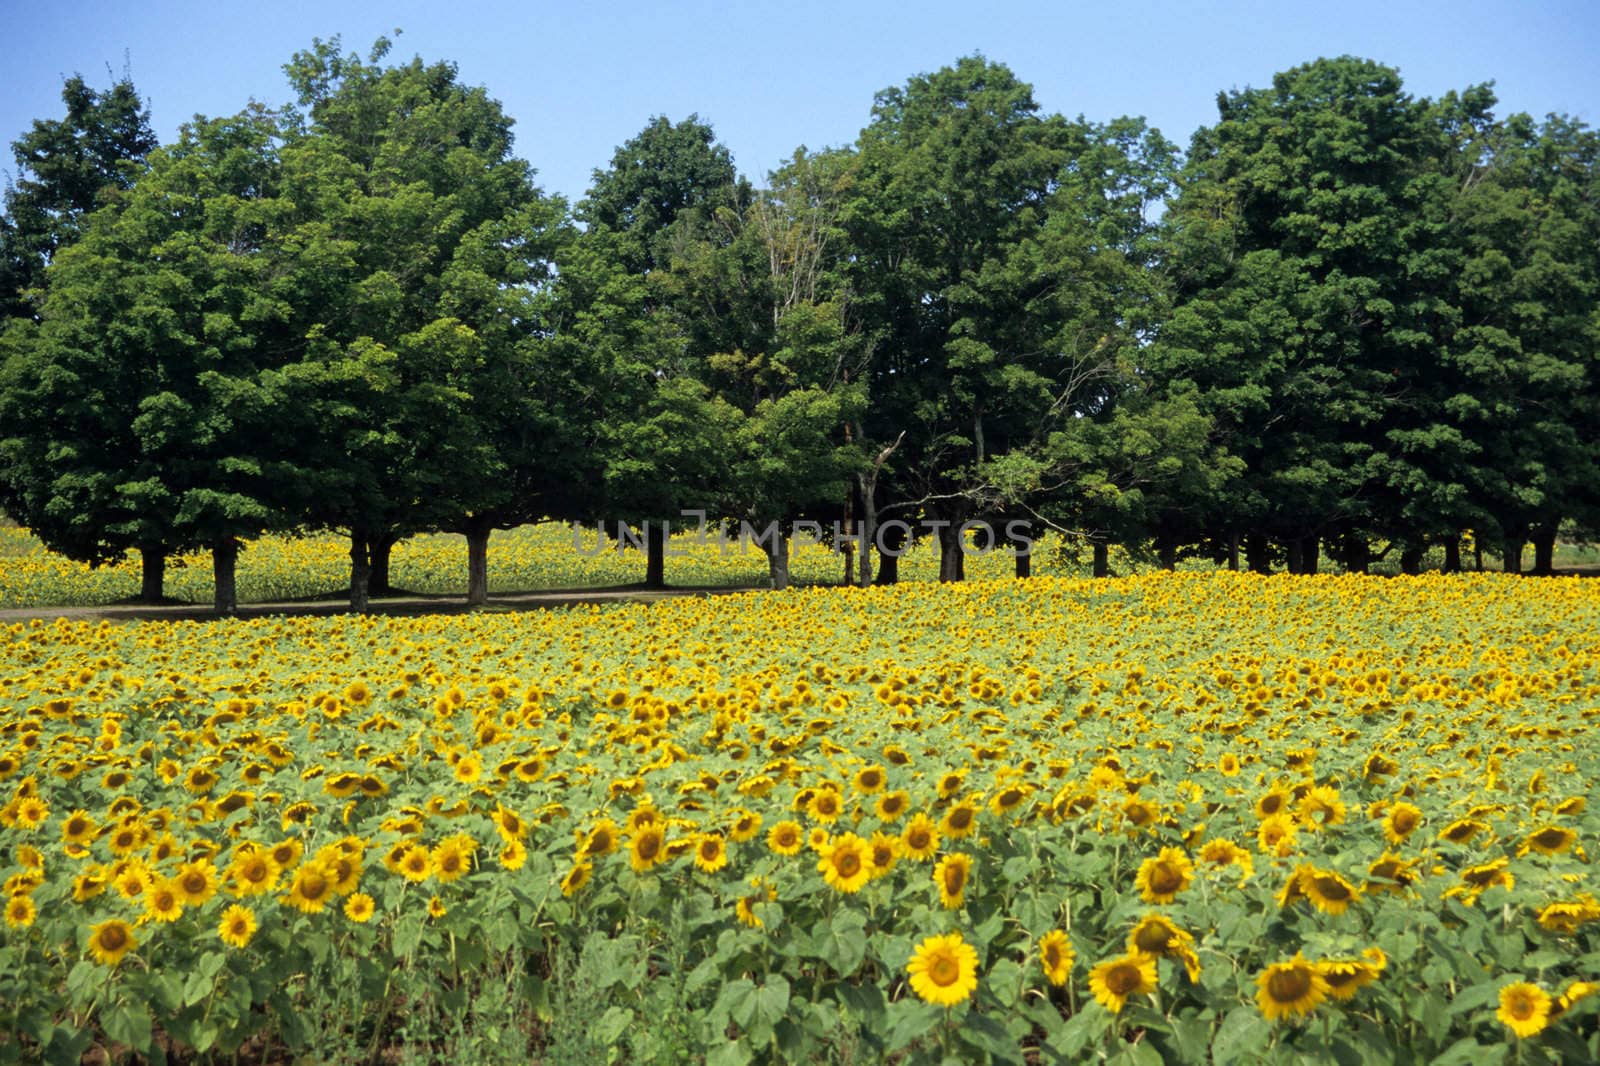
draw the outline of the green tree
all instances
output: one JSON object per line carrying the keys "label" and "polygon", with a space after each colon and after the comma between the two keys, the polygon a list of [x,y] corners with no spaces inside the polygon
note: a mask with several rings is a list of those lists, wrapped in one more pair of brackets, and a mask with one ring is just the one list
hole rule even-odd
{"label": "green tree", "polygon": [[302,472],[286,462],[285,399],[277,370],[292,340],[271,239],[276,217],[276,117],[258,109],[231,118],[195,121],[184,128],[177,143],[152,153],[147,171],[126,197],[92,214],[77,242],[61,250],[49,269],[41,322],[9,364],[0,420],[9,483],[25,485],[31,494],[25,512],[46,516],[41,533],[53,548],[92,562],[108,560],[123,546],[211,549],[218,611],[236,609],[234,571],[241,540],[285,525]]}
{"label": "green tree", "polygon": [[565,347],[586,381],[586,404],[575,417],[593,427],[586,444],[599,493],[591,512],[644,528],[647,588],[664,586],[667,527],[687,511],[714,512],[725,472],[722,458],[729,453],[738,413],[706,385],[701,371],[706,353],[706,337],[694,335],[708,319],[672,308],[673,285],[668,279],[672,239],[713,218],[718,209],[747,205],[750,189],[737,176],[727,149],[716,143],[712,128],[692,116],[676,124],[659,116],[615,152],[609,169],[596,171],[591,189],[577,212],[587,228],[562,269]]}
{"label": "green tree", "polygon": [[1389,431],[1407,427],[1407,402],[1437,370],[1436,336],[1406,268],[1416,248],[1413,221],[1422,210],[1439,141],[1430,106],[1405,94],[1397,71],[1369,61],[1346,57],[1315,61],[1274,77],[1271,87],[1221,94],[1218,123],[1196,134],[1170,215],[1172,260],[1178,303],[1148,361],[1157,377],[1194,387],[1229,451],[1244,460],[1246,472],[1225,495],[1221,534],[1245,537],[1251,566],[1266,569],[1268,537],[1286,544],[1291,570],[1313,570],[1324,538],[1351,537],[1353,565],[1363,564],[1372,521],[1393,526],[1393,514],[1373,516],[1394,451],[1406,442]]}
{"label": "green tree", "polygon": [[18,172],[7,186],[0,221],[0,319],[37,316],[37,291],[43,283],[45,270],[58,251],[75,240],[89,213],[132,185],[146,157],[159,143],[151,129],[148,110],[126,74],[105,90],[92,89],[79,74],[67,79],[61,93],[67,112],[62,119],[36,120],[30,130],[11,144]]}
{"label": "green tree", "polygon": [[309,422],[307,440],[321,474],[305,521],[312,526],[346,530],[351,538],[351,607],[365,610],[372,572],[397,537],[425,529],[457,528],[470,533],[469,582],[481,600],[488,531],[528,501],[511,499],[511,468],[528,463],[527,437],[508,437],[523,421],[529,399],[524,342],[535,326],[522,319],[527,299],[546,277],[563,210],[538,190],[528,163],[512,155],[511,121],[483,89],[463,86],[453,63],[382,65],[390,44],[379,40],[366,58],[341,52],[337,38],[297,54],[285,68],[308,118],[284,150],[286,195],[294,205],[292,242],[302,255],[300,309],[309,343],[305,359],[290,375]]}

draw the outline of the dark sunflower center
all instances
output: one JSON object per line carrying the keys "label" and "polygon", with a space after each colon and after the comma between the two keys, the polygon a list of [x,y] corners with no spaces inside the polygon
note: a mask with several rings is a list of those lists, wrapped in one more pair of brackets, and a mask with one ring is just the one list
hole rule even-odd
{"label": "dark sunflower center", "polygon": [[964,887],[966,872],[962,867],[955,865],[949,865],[944,872],[943,881],[947,894],[953,896],[960,894]]}
{"label": "dark sunflower center", "polygon": [[852,849],[843,849],[834,856],[834,865],[837,872],[842,876],[848,878],[853,876],[861,870],[861,863],[859,855]]}
{"label": "dark sunflower center", "polygon": [[1292,968],[1274,972],[1267,981],[1267,993],[1275,1002],[1282,1003],[1297,1002],[1308,994],[1312,987],[1312,974],[1308,967],[1297,966]]}
{"label": "dark sunflower center", "polygon": [[127,933],[122,927],[114,925],[101,930],[100,941],[101,947],[108,951],[115,951],[120,949],[127,943]]}
{"label": "dark sunflower center", "polygon": [[637,852],[641,858],[648,859],[654,858],[660,849],[661,841],[659,837],[653,834],[648,834],[640,838],[637,845]]}
{"label": "dark sunflower center", "polygon": [[947,987],[955,983],[960,977],[960,968],[956,959],[948,955],[941,955],[933,961],[927,972],[933,983],[941,987]]}
{"label": "dark sunflower center", "polygon": [[957,829],[963,829],[970,825],[973,817],[973,812],[970,808],[958,807],[951,812],[950,819],[950,825]]}
{"label": "dark sunflower center", "polygon": [[1139,988],[1141,983],[1141,974],[1137,966],[1130,964],[1123,964],[1112,968],[1106,975],[1105,982],[1107,988],[1117,996],[1126,996]]}
{"label": "dark sunflower center", "polygon": [[907,837],[907,844],[909,848],[920,851],[928,847],[930,842],[930,834],[924,829],[915,829],[910,832]]}
{"label": "dark sunflower center", "polygon": [[1149,881],[1150,887],[1155,893],[1168,894],[1176,892],[1182,887],[1183,881],[1182,872],[1171,863],[1164,860],[1158,862],[1153,869]]}
{"label": "dark sunflower center", "polygon": [[1167,949],[1172,937],[1170,931],[1161,925],[1153,923],[1141,926],[1134,932],[1134,943],[1139,949],[1148,953],[1157,954],[1162,953]]}
{"label": "dark sunflower center", "polygon": [[1340,901],[1351,899],[1350,888],[1336,878],[1326,877],[1318,877],[1315,882],[1318,892],[1324,897],[1331,900]]}

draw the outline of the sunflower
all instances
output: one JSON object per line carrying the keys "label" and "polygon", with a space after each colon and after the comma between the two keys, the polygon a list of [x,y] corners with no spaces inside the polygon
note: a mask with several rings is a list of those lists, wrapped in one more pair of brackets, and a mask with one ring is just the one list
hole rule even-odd
{"label": "sunflower", "polygon": [[1399,893],[1418,880],[1419,876],[1415,868],[1419,860],[1405,860],[1386,851],[1369,866],[1368,879],[1363,887],[1366,892],[1387,891]]}
{"label": "sunflower", "polygon": [[592,863],[586,860],[580,860],[563,876],[560,885],[563,896],[570,897],[575,895],[587,885],[592,877],[593,867]]}
{"label": "sunflower", "polygon": [[147,916],[157,922],[168,923],[175,921],[181,916],[184,908],[183,894],[172,880],[158,880],[149,887],[144,894],[145,910]]}
{"label": "sunflower", "polygon": [[61,834],[64,844],[86,844],[94,838],[97,828],[96,824],[85,809],[75,809],[61,822]]}
{"label": "sunflower", "polygon": [[427,880],[432,872],[432,857],[428,848],[416,841],[404,845],[396,861],[396,866],[400,875],[409,882],[418,883]]}
{"label": "sunflower", "polygon": [[1273,814],[1261,820],[1257,832],[1258,850],[1267,855],[1286,857],[1293,849],[1297,841],[1298,831],[1296,823],[1287,814]]}
{"label": "sunflower", "polygon": [[619,848],[619,828],[612,819],[606,818],[596,822],[582,838],[580,842],[579,853],[583,858],[595,858],[611,854]]}
{"label": "sunflower", "polygon": [[1091,969],[1089,981],[1092,995],[1105,1009],[1113,1013],[1120,1013],[1130,995],[1153,993],[1157,987],[1156,959],[1149,956],[1132,954],[1102,962]]}
{"label": "sunflower", "polygon": [[695,843],[694,866],[706,873],[714,873],[729,865],[725,841],[721,833],[700,833]]}
{"label": "sunflower", "polygon": [[432,896],[428,904],[428,913],[430,918],[437,919],[444,917],[448,911],[447,907],[439,896]]}
{"label": "sunflower", "polygon": [[312,862],[300,866],[296,871],[288,893],[284,900],[286,904],[308,914],[321,912],[335,893],[335,879],[332,874],[322,863]]}
{"label": "sunflower", "polygon": [[1406,802],[1397,802],[1390,806],[1383,819],[1383,828],[1386,839],[1392,844],[1400,844],[1423,823],[1424,818],[1421,809],[1414,805]]}
{"label": "sunflower", "polygon": [[1518,1037],[1523,1038],[1536,1035],[1547,1027],[1553,1004],[1550,996],[1538,986],[1527,982],[1515,982],[1502,987],[1499,994],[1499,1005],[1495,1016]]}
{"label": "sunflower", "polygon": [[1552,1009],[1552,1018],[1557,1017],[1564,1013],[1576,1003],[1600,990],[1600,983],[1584,981],[1575,981],[1568,985],[1566,989],[1558,996]]}
{"label": "sunflower", "polygon": [[88,951],[98,963],[108,966],[116,966],[124,956],[138,946],[132,927],[120,919],[110,919],[92,926],[88,944]]}
{"label": "sunflower", "polygon": [[977,988],[977,954],[973,947],[965,942],[958,932],[945,935],[928,937],[917,945],[907,965],[907,971],[912,989],[925,1001],[942,1007],[953,1007],[968,999]]}
{"label": "sunflower", "polygon": [[1192,935],[1163,915],[1149,914],[1140,920],[1130,932],[1127,943],[1130,954],[1172,959],[1182,965],[1191,983],[1198,983],[1200,975],[1200,966]]}
{"label": "sunflower", "polygon": [[886,783],[886,773],[883,767],[874,765],[865,767],[856,773],[853,781],[855,789],[864,794],[873,794],[882,790]]}
{"label": "sunflower", "polygon": [[972,864],[971,859],[966,853],[949,853],[936,864],[933,873],[933,879],[938,887],[941,904],[949,910],[962,907]]}
{"label": "sunflower", "polygon": [[433,874],[440,883],[449,883],[457,880],[466,875],[471,870],[471,857],[474,849],[470,840],[463,835],[454,835],[439,842],[431,852],[431,866]]}
{"label": "sunflower", "polygon": [[743,924],[752,928],[761,928],[765,925],[762,920],[755,912],[754,907],[762,903],[769,903],[776,900],[777,894],[775,886],[762,877],[753,877],[750,882],[753,890],[750,894],[739,897],[735,904],[735,916]]}
{"label": "sunflower", "polygon": [[919,812],[912,817],[900,837],[903,855],[914,861],[922,862],[930,859],[937,853],[940,843],[940,834],[937,826],[925,813]]}
{"label": "sunflower", "polygon": [[1445,827],[1439,834],[1439,839],[1448,842],[1458,844],[1465,844],[1480,832],[1485,832],[1490,828],[1486,823],[1469,818],[1462,818]]}
{"label": "sunflower", "polygon": [[1344,958],[1321,960],[1314,965],[1328,986],[1329,995],[1336,1000],[1351,999],[1360,988],[1376,980],[1387,966],[1387,955],[1379,948],[1374,947],[1365,950],[1360,958]]}
{"label": "sunflower", "polygon": [[530,828],[528,822],[512,810],[497,802],[495,811],[490,815],[496,831],[504,840],[519,840],[526,836]]}
{"label": "sunflower", "polygon": [[872,876],[871,849],[869,843],[851,832],[834,837],[824,849],[817,867],[830,886],[843,893],[853,894],[868,882]]}
{"label": "sunflower", "polygon": [[1274,788],[1260,796],[1253,807],[1259,820],[1265,820],[1276,815],[1285,814],[1293,798],[1291,793],[1284,789]]}
{"label": "sunflower", "polygon": [[1253,858],[1247,850],[1227,839],[1219,838],[1207,841],[1201,848],[1198,856],[1200,862],[1215,870],[1231,865],[1236,866],[1240,874],[1241,882],[1253,875]]}
{"label": "sunflower", "polygon": [[642,873],[665,861],[666,857],[664,828],[661,824],[651,823],[643,826],[629,837],[628,844],[630,866],[636,872]]}
{"label": "sunflower", "polygon": [[900,847],[899,838],[875,830],[869,842],[869,864],[872,878],[883,877],[892,869],[899,857]]}
{"label": "sunflower", "polygon": [[1575,932],[1581,925],[1600,919],[1600,902],[1592,894],[1584,893],[1570,901],[1561,901],[1547,905],[1538,912],[1537,920],[1541,927],[1553,932],[1568,934]]}
{"label": "sunflower", "polygon": [[796,821],[784,820],[775,824],[767,834],[767,846],[778,855],[791,856],[798,854],[804,843],[804,831]]}
{"label": "sunflower", "polygon": [[214,865],[208,860],[200,860],[182,864],[173,878],[173,883],[179,892],[182,902],[187,906],[199,906],[208,901],[215,893],[219,887]]}
{"label": "sunflower", "polygon": [[807,805],[807,812],[814,821],[824,824],[830,824],[837,820],[843,811],[843,801],[839,793],[830,788],[816,790]]}
{"label": "sunflower", "polygon": [[527,847],[521,840],[513,838],[505,841],[497,856],[498,863],[504,869],[512,871],[521,869],[526,861],[528,853]]}
{"label": "sunflower", "polygon": [[1181,849],[1170,847],[1163,847],[1156,857],[1144,860],[1136,874],[1135,883],[1144,902],[1164,904],[1169,903],[1193,881],[1193,864]]}
{"label": "sunflower", "polygon": [[1329,995],[1329,985],[1316,966],[1297,953],[1292,959],[1271,965],[1257,976],[1258,993],[1256,999],[1260,1009],[1267,1019],[1272,1021],[1303,1016],[1309,1013]]}
{"label": "sunflower", "polygon": [[375,911],[375,901],[371,896],[363,892],[352,893],[346,900],[343,909],[344,913],[349,920],[358,923],[365,923],[371,919]]}
{"label": "sunflower", "polygon": [[956,804],[947,811],[939,823],[940,836],[953,840],[961,839],[971,834],[976,827],[976,822],[979,806],[976,801],[970,799]]}
{"label": "sunflower", "polygon": [[9,897],[4,908],[4,921],[8,928],[25,928],[32,925],[37,915],[37,907],[31,896],[25,893],[17,893]]}
{"label": "sunflower", "polygon": [[1347,813],[1346,805],[1342,802],[1338,790],[1330,786],[1319,786],[1311,789],[1300,801],[1298,811],[1302,823],[1308,830],[1317,831],[1326,827],[1342,823]]}
{"label": "sunflower", "polygon": [[1531,850],[1547,856],[1557,855],[1570,850],[1577,839],[1577,832],[1562,826],[1546,825],[1530,834],[1523,842],[1518,850],[1518,855],[1525,855]]}
{"label": "sunflower", "polygon": [[1335,871],[1308,866],[1302,868],[1299,874],[1299,885],[1301,890],[1314,906],[1328,914],[1337,915],[1344,913],[1359,896],[1360,889]]}
{"label": "sunflower", "polygon": [[1052,985],[1060,987],[1068,980],[1075,957],[1074,950],[1066,933],[1058,928],[1043,934],[1038,943],[1041,963],[1046,978]]}
{"label": "sunflower", "polygon": [[729,828],[729,839],[736,843],[743,843],[752,839],[759,833],[763,820],[760,814],[744,810],[740,810],[735,813]]}
{"label": "sunflower", "polygon": [[875,813],[880,820],[886,823],[892,823],[898,821],[909,808],[909,793],[903,790],[896,790],[883,793],[878,798],[874,807]]}

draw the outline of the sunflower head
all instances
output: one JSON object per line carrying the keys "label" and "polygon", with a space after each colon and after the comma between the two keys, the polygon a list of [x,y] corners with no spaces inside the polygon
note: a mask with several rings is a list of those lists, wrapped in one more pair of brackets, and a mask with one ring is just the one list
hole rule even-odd
{"label": "sunflower head", "polygon": [[1329,995],[1329,985],[1316,966],[1297,953],[1292,959],[1273,964],[1257,976],[1257,1003],[1262,1012],[1269,1020],[1290,1019],[1308,1014]]}
{"label": "sunflower head", "polygon": [[1552,1009],[1552,998],[1539,986],[1526,982],[1515,982],[1501,988],[1496,1017],[1519,1038],[1534,1036],[1546,1028],[1549,1023]]}
{"label": "sunflower head", "polygon": [[924,1001],[940,1006],[953,1007],[968,999],[977,988],[977,953],[971,945],[966,944],[958,932],[946,935],[926,938],[915,948],[906,968],[912,988]]}

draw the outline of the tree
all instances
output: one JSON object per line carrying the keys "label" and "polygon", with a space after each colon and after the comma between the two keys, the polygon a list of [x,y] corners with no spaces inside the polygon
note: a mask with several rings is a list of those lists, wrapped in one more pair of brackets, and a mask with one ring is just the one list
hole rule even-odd
{"label": "tree", "polygon": [[46,543],[93,562],[106,559],[123,544],[212,550],[218,612],[235,610],[234,571],[240,540],[286,525],[290,502],[304,474],[285,459],[284,400],[276,365],[292,341],[271,243],[276,213],[276,117],[258,108],[227,119],[197,120],[184,128],[177,143],[152,153],[146,173],[118,203],[93,213],[77,243],[61,250],[49,269],[41,323],[8,370],[4,452],[13,477],[37,494],[29,508],[67,523],[66,543],[47,522]]}
{"label": "tree", "polygon": [[1244,533],[1252,567],[1267,567],[1266,538],[1285,541],[1292,570],[1313,570],[1322,540],[1348,534],[1364,549],[1373,525],[1395,527],[1395,508],[1378,508],[1395,450],[1405,448],[1410,408],[1437,367],[1435,337],[1407,271],[1419,232],[1408,225],[1420,213],[1438,140],[1429,105],[1404,94],[1398,72],[1363,59],[1318,60],[1274,77],[1272,87],[1221,94],[1218,123],[1196,134],[1170,216],[1178,303],[1149,362],[1157,376],[1192,385],[1246,472],[1226,496],[1225,533]]}
{"label": "tree", "polygon": [[562,266],[569,351],[587,369],[591,454],[601,497],[595,511],[645,528],[646,587],[663,587],[667,525],[686,511],[714,511],[724,474],[720,458],[728,454],[736,413],[706,386],[699,372],[706,353],[686,326],[696,316],[672,313],[671,285],[665,277],[673,235],[722,209],[748,204],[749,186],[738,180],[728,150],[715,142],[713,130],[694,116],[675,124],[660,116],[616,151],[609,169],[595,172],[593,184],[578,213],[588,227],[569,266]]}
{"label": "tree", "polygon": [[45,270],[57,253],[76,239],[88,214],[132,185],[146,157],[159,143],[150,126],[149,112],[126,74],[105,90],[91,89],[79,74],[67,79],[61,92],[67,115],[61,119],[35,121],[30,130],[11,145],[19,173],[6,189],[0,225],[0,319],[37,316],[37,295],[29,296],[43,284]]}
{"label": "tree", "polygon": [[[380,39],[365,59],[341,52],[336,38],[297,54],[285,69],[309,117],[284,150],[286,194],[295,205],[293,242],[302,254],[308,355],[291,377],[310,420],[310,443],[322,474],[306,519],[309,525],[347,530],[351,538],[351,607],[365,610],[374,562],[398,536],[429,529],[465,528],[473,541],[468,573],[479,576],[489,528],[527,501],[510,499],[511,468],[530,457],[505,453],[530,387],[520,366],[531,323],[522,318],[530,290],[546,279],[563,209],[538,191],[529,164],[511,154],[511,121],[483,89],[460,85],[453,63],[382,65],[390,44]],[[474,579],[472,592],[480,598],[486,582]]]}

